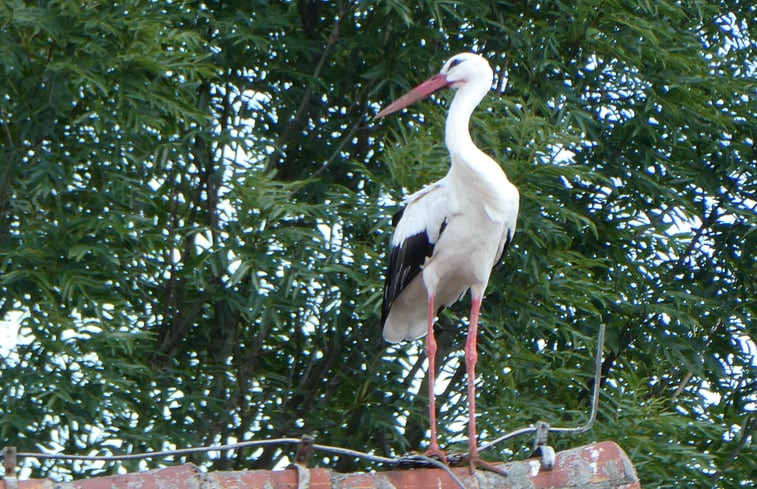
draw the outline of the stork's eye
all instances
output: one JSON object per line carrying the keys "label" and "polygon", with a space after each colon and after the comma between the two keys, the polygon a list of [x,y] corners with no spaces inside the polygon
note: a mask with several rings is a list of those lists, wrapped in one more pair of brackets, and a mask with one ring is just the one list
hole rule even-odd
{"label": "stork's eye", "polygon": [[456,59],[451,60],[449,67],[450,69],[456,66],[461,63],[462,63],[463,60],[458,58],[454,58]]}

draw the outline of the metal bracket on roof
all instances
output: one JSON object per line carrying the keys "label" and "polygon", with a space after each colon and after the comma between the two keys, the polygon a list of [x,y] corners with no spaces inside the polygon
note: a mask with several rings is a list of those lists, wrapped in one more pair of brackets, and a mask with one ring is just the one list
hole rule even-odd
{"label": "metal bracket on roof", "polygon": [[554,448],[548,445],[549,426],[548,422],[540,421],[536,423],[536,429],[534,443],[534,452],[533,456],[540,456],[540,465],[542,470],[552,470],[554,467],[556,455]]}
{"label": "metal bracket on roof", "polygon": [[295,455],[294,464],[289,465],[297,471],[298,479],[297,489],[309,489],[310,485],[310,473],[307,467],[307,461],[310,455],[315,439],[312,435],[303,435]]}
{"label": "metal bracket on roof", "polygon": [[306,466],[309,457],[315,440],[314,436],[310,435],[303,435],[295,455],[295,464],[300,465]]}
{"label": "metal bracket on roof", "polygon": [[16,447],[10,446],[8,447],[4,447],[2,452],[4,469],[4,483],[6,489],[18,489],[18,482],[16,475],[17,452]]}

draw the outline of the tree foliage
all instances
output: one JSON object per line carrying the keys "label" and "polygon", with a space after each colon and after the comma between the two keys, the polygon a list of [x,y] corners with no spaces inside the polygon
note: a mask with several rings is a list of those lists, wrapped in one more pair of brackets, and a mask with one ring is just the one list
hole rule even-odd
{"label": "tree foliage", "polygon": [[[500,162],[521,193],[521,212],[514,244],[491,282],[482,312],[479,422],[484,440],[541,419],[556,425],[582,424],[586,416],[598,324],[608,325],[600,415],[594,429],[581,437],[552,439],[559,448],[611,437],[629,452],[645,485],[738,487],[755,481],[755,276],[755,6],[743,1],[428,1],[164,2],[133,0],[105,2],[3,0],[0,5],[0,318],[19,318],[18,341],[0,359],[0,440],[23,451],[122,453],[316,433],[320,442],[391,455],[422,447],[426,436],[424,365],[419,345],[386,348],[378,327],[383,267],[393,213],[401,196],[446,173],[447,159],[441,132],[446,95],[378,124],[370,119],[380,106],[436,70],[455,51],[476,50],[495,66],[496,87],[473,118],[472,131],[478,144]],[[464,301],[444,313],[437,328],[446,385],[439,384],[442,439],[454,447],[465,441],[462,348],[468,304]],[[190,459],[211,469],[271,467],[291,453],[277,447]],[[137,467],[28,462],[30,474],[79,477]],[[489,456],[510,458],[526,456],[530,441],[518,438]],[[362,465],[345,457],[320,460],[347,471]]]}

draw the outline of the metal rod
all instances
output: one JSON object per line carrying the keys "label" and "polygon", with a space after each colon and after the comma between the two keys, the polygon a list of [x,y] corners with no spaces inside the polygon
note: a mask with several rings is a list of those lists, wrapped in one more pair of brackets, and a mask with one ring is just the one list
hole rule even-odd
{"label": "metal rod", "polygon": [[598,342],[598,346],[595,359],[595,370],[592,403],[590,416],[586,423],[582,426],[577,428],[554,428],[550,427],[550,432],[555,432],[571,434],[579,434],[588,431],[593,425],[596,420],[598,409],[601,381],[602,357],[606,326],[603,322],[600,326]]}
{"label": "metal rod", "polygon": [[[593,425],[597,416],[601,382],[601,378],[602,356],[604,344],[606,327],[604,323],[601,323],[599,328],[598,343],[595,359],[595,363],[594,382],[591,409],[589,418],[584,425],[576,428],[549,427],[549,432],[573,434],[579,434],[589,430]],[[479,452],[486,450],[500,443],[517,436],[534,433],[536,432],[537,428],[533,426],[518,429],[499,437],[492,441],[484,444],[479,447]]]}

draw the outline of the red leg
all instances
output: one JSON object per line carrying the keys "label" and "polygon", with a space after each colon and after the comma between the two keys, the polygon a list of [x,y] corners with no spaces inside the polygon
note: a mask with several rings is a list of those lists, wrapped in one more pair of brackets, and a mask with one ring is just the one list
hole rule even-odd
{"label": "red leg", "polygon": [[478,457],[476,425],[475,416],[475,366],[477,362],[477,338],[478,320],[481,303],[481,298],[473,298],[471,308],[469,328],[465,346],[465,356],[467,376],[467,385],[469,412],[469,452],[472,459]]}
{"label": "red leg", "polygon": [[436,424],[436,415],[434,385],[435,383],[435,359],[437,348],[433,330],[435,313],[434,308],[434,299],[433,295],[428,295],[427,325],[426,350],[428,361],[428,387],[429,409],[430,437],[430,445],[425,455],[432,456],[436,456],[446,463],[446,457],[439,447],[437,439]]}
{"label": "red leg", "polygon": [[476,398],[475,397],[475,368],[477,361],[477,335],[479,315],[482,297],[474,298],[472,300],[469,328],[465,346],[465,356],[467,376],[468,406],[469,404],[469,467],[472,473],[475,468],[479,468],[495,472],[503,475],[508,475],[504,470],[496,466],[481,460],[478,453],[475,413]]}

